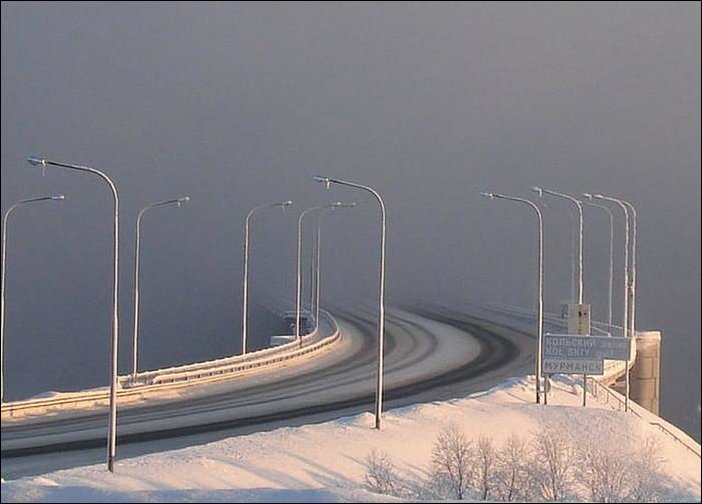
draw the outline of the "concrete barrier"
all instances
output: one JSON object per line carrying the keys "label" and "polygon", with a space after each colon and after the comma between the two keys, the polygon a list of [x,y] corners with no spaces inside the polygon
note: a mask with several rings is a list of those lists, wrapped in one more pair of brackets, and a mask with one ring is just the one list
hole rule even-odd
{"label": "concrete barrier", "polygon": [[630,372],[630,398],[650,412],[658,416],[660,407],[660,363],[661,335],[660,331],[636,331],[636,338],[637,356],[634,364]]}

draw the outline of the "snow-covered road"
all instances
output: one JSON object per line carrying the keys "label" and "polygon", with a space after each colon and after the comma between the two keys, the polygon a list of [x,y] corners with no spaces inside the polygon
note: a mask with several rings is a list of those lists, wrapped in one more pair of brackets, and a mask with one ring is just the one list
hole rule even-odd
{"label": "snow-covered road", "polygon": [[[264,430],[282,425],[295,425],[321,421],[367,410],[373,404],[375,380],[375,325],[373,315],[337,314],[343,340],[330,351],[318,356],[279,367],[273,372],[257,373],[233,380],[192,387],[145,397],[143,402],[120,406],[118,458],[162,450],[165,442],[170,447],[190,445],[243,433]],[[394,310],[387,319],[385,396],[387,407],[457,397],[488,388],[506,377],[527,374],[533,366],[533,338],[523,333],[462,314],[433,309],[420,314]],[[2,436],[3,475],[7,478],[100,461],[104,454],[106,423],[104,409],[90,412],[63,413],[3,425]]]}

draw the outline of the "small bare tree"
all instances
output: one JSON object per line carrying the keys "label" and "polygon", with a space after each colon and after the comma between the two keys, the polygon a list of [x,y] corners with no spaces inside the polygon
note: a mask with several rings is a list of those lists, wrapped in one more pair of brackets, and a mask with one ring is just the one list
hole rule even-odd
{"label": "small bare tree", "polygon": [[500,499],[507,501],[522,501],[527,500],[529,483],[528,460],[527,442],[515,434],[511,434],[506,440],[498,453],[497,460],[497,492]]}
{"label": "small bare tree", "polygon": [[475,458],[472,445],[455,425],[451,425],[439,434],[432,449],[432,479],[435,485],[441,489],[448,488],[455,498],[462,500],[471,484],[473,479]]}
{"label": "small bare tree", "polygon": [[576,471],[577,481],[588,493],[590,502],[612,503],[619,502],[655,502],[660,496],[661,477],[660,472],[662,461],[660,454],[660,447],[654,438],[647,438],[641,441],[636,439],[631,443],[625,443],[603,431],[594,433],[594,439],[582,439],[578,444],[577,452],[578,460]]}
{"label": "small bare tree", "polygon": [[477,462],[478,484],[482,499],[486,501],[493,488],[493,484],[497,459],[497,454],[491,438],[483,435],[478,438],[476,453]]}
{"label": "small bare tree", "polygon": [[572,467],[574,459],[574,451],[565,431],[561,426],[543,422],[533,440],[534,450],[531,467],[531,476],[543,499],[549,501],[562,501],[570,489],[572,477]]}
{"label": "small bare tree", "polygon": [[365,459],[366,469],[366,473],[364,477],[364,481],[371,491],[382,494],[393,494],[396,486],[396,478],[393,465],[387,453],[383,451],[373,450]]}
{"label": "small bare tree", "polygon": [[608,503],[623,502],[627,494],[632,469],[631,454],[624,450],[619,446],[610,443],[603,437],[600,442],[585,442],[580,444],[578,450],[577,478],[581,485],[585,487],[589,493],[589,500],[593,502]]}
{"label": "small bare tree", "polygon": [[660,471],[664,461],[660,453],[661,449],[659,442],[653,437],[648,437],[643,440],[640,446],[631,457],[630,480],[630,488],[627,501],[636,502],[657,502],[660,498],[661,476]]}

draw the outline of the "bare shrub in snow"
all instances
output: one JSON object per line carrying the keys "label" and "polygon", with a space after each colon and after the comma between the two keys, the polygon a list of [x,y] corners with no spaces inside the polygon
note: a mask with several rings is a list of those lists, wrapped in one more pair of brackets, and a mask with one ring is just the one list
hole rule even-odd
{"label": "bare shrub in snow", "polygon": [[529,467],[528,463],[529,453],[528,446],[525,440],[512,433],[506,440],[497,454],[496,467],[496,486],[495,491],[499,499],[505,501],[526,501],[529,494]]}
{"label": "bare shrub in snow", "polygon": [[589,494],[589,500],[593,502],[608,503],[623,502],[628,493],[632,464],[630,460],[631,454],[615,444],[611,443],[605,438],[600,442],[590,442],[580,444],[577,449],[578,459],[576,466],[577,480],[586,490]]}
{"label": "bare shrub in snow", "polygon": [[473,481],[474,474],[475,454],[471,442],[466,439],[464,435],[455,425],[451,425],[439,434],[432,449],[432,468],[431,485],[440,496],[448,494],[452,497],[461,500],[465,497]]}
{"label": "bare shrub in snow", "polygon": [[542,499],[548,501],[563,501],[567,496],[571,487],[575,457],[574,451],[565,429],[561,426],[543,422],[534,438],[533,443],[534,451],[530,466],[530,480]]}
{"label": "bare shrub in snow", "polygon": [[432,449],[432,465],[429,479],[425,480],[417,475],[402,479],[396,473],[387,453],[374,450],[365,459],[366,468],[365,483],[373,492],[411,499],[435,500],[448,498],[462,500],[466,498],[518,502],[561,501],[585,500],[589,502],[613,503],[620,502],[658,502],[662,497],[663,480],[661,471],[663,461],[660,454],[660,446],[654,437],[634,441],[631,445],[623,444],[621,439],[605,429],[589,429],[586,435],[578,435],[579,430],[568,424],[542,423],[530,443],[513,433],[498,449],[491,438],[482,435],[473,443],[453,424],[439,433]]}
{"label": "bare shrub in snow", "polygon": [[635,439],[634,446],[623,444],[621,439],[617,439],[604,432],[595,432],[592,439],[583,439],[578,444],[577,450],[578,458],[576,466],[577,481],[586,492],[589,500],[593,502],[611,503],[618,502],[656,502],[660,497],[661,480],[660,472],[662,461],[660,454],[660,447],[654,438],[647,438],[641,441]]}
{"label": "bare shrub in snow", "polygon": [[374,450],[365,458],[366,472],[364,479],[366,485],[374,492],[384,494],[392,494],[396,489],[396,477],[394,471],[394,467],[387,453],[383,451]]}
{"label": "bare shrub in snow", "polygon": [[661,497],[662,477],[660,472],[662,468],[663,462],[660,445],[654,437],[649,437],[644,439],[640,446],[630,457],[631,461],[629,491],[628,500],[632,502],[655,502],[659,501]]}
{"label": "bare shrub in snow", "polygon": [[494,492],[495,474],[497,459],[497,451],[494,446],[492,439],[484,435],[479,437],[476,448],[476,468],[477,476],[476,481],[482,500],[487,500],[489,495]]}

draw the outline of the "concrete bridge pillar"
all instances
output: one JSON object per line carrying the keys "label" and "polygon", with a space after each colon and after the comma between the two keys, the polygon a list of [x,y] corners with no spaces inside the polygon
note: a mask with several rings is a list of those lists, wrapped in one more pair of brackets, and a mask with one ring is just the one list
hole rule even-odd
{"label": "concrete bridge pillar", "polygon": [[659,416],[660,398],[660,365],[661,331],[636,331],[636,360],[630,372],[630,399],[654,414]]}

